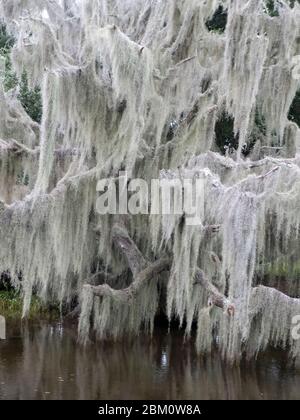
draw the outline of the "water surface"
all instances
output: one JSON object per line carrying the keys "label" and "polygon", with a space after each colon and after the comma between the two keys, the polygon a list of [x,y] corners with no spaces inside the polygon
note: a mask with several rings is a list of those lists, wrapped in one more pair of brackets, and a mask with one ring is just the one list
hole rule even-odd
{"label": "water surface", "polygon": [[52,325],[8,326],[8,339],[0,342],[0,399],[160,399],[300,399],[300,373],[286,367],[284,356],[279,353],[268,353],[257,362],[237,367],[230,367],[223,363],[217,356],[204,360],[195,355],[193,343],[184,343],[182,336],[178,333],[167,334],[165,330],[158,330],[151,341],[148,337],[141,337],[131,342],[110,343],[91,345],[84,349],[77,342],[77,334],[75,326],[64,326],[60,323]]}

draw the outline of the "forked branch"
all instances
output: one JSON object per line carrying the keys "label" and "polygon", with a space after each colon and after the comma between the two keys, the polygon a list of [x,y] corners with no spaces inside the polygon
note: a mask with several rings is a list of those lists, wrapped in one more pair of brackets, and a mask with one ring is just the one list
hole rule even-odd
{"label": "forked branch", "polygon": [[[153,263],[147,262],[128,232],[124,223],[121,221],[114,225],[112,235],[114,243],[118,246],[124,256],[133,275],[133,281],[128,288],[119,290],[114,289],[107,284],[96,286],[88,284],[84,287],[91,289],[95,296],[108,296],[123,303],[130,303],[134,299],[145,284],[150,281],[158,278],[159,274],[170,270],[172,265],[172,258],[164,257]],[[208,293],[210,298],[210,304],[226,310],[230,315],[234,315],[234,306],[225,296],[221,294],[213,284],[207,279],[202,270],[198,269],[195,276],[195,284],[201,285]],[[213,226],[208,231],[218,231],[219,226]]]}

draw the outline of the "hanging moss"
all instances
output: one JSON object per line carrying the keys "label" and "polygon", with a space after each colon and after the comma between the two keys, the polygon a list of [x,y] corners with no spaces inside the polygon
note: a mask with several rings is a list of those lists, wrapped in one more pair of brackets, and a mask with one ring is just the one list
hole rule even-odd
{"label": "hanging moss", "polygon": [[[44,110],[40,132],[40,147],[35,143],[38,128],[26,114],[14,96],[4,92],[0,95],[1,192],[13,194],[16,184],[13,175],[32,170],[30,192],[25,200],[0,200],[0,272],[9,269],[14,287],[21,288],[24,298],[23,313],[28,314],[33,294],[46,301],[72,302],[78,298],[82,309],[79,326],[80,337],[86,341],[91,330],[101,339],[138,334],[142,328],[152,333],[155,315],[162,301],[170,321],[177,318],[190,336],[193,322],[197,322],[197,345],[200,352],[209,351],[216,340],[223,357],[232,362],[240,359],[244,351],[250,358],[270,344],[288,349],[292,359],[300,356],[300,343],[291,342],[291,317],[300,312],[300,300],[263,286],[256,287],[256,276],[264,261],[275,261],[284,254],[284,263],[291,261],[290,253],[300,253],[299,185],[300,169],[298,160],[287,154],[281,159],[276,158],[253,161],[244,158],[245,146],[255,126],[260,126],[261,144],[268,150],[275,132],[293,145],[298,128],[287,120],[291,97],[295,96],[297,88],[284,64],[298,51],[300,14],[298,8],[285,8],[286,19],[269,19],[262,11],[263,1],[223,1],[229,16],[224,36],[216,36],[203,24],[213,15],[216,2],[149,0],[124,2],[124,0],[72,2],[38,2],[34,0],[8,0],[0,3],[0,10],[9,25],[17,20],[20,30],[12,54],[12,68],[20,76],[26,71],[29,86],[41,85]],[[121,257],[112,237],[118,218],[114,215],[100,216],[95,209],[97,179],[113,177],[113,183],[122,168],[133,178],[171,180],[203,179],[204,214],[197,226],[190,226],[187,215],[128,216],[128,236],[122,243],[122,249],[134,240],[140,252],[135,249],[133,257],[143,261],[140,265]],[[120,290],[131,284],[138,266],[145,274],[144,266],[165,254],[168,258],[170,269],[132,293]],[[211,280],[211,288],[223,296],[223,309],[208,306],[209,290],[194,282],[199,266]],[[112,275],[98,296],[88,284],[95,267]],[[215,140],[223,154],[226,146],[234,150],[233,158],[212,152]],[[294,279],[288,279],[287,292],[295,291]],[[270,45],[276,46],[276,67],[271,63],[273,50]],[[24,19],[23,15],[28,9],[36,19]],[[221,105],[228,111],[218,120]],[[256,109],[260,110],[262,118],[252,118]],[[20,141],[23,146],[11,142],[11,137]],[[229,302],[236,308],[234,317]],[[275,222],[269,215],[277,215]]]}

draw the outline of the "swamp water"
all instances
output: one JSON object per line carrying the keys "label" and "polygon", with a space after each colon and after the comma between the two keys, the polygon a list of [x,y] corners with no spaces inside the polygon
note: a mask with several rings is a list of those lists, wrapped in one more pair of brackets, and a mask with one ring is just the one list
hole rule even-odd
{"label": "swamp water", "polygon": [[54,324],[30,324],[26,326],[7,325],[7,341],[0,341],[0,400],[11,399],[186,399],[300,399],[300,373],[286,366],[284,354],[277,352],[268,352],[255,362],[244,364],[240,367],[231,367],[223,363],[218,356],[202,359],[196,355],[193,342],[185,342],[181,334],[173,332],[169,335],[165,329],[158,329],[152,339],[142,336],[132,341],[92,345],[88,345],[85,349],[77,343],[77,329],[73,326],[56,323]]}

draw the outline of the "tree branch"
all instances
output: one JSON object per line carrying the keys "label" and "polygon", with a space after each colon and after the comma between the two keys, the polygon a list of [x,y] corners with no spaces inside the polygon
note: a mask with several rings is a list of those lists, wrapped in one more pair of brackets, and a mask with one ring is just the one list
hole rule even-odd
{"label": "tree branch", "polygon": [[[107,284],[96,286],[88,285],[83,286],[91,289],[95,296],[108,296],[122,303],[131,303],[138,293],[141,288],[149,281],[165,271],[169,271],[172,265],[172,260],[169,258],[163,258],[151,264],[146,260],[137,246],[128,233],[124,223],[120,221],[113,226],[113,240],[120,249],[122,253],[125,257],[133,275],[133,281],[128,288],[119,290],[113,288]],[[216,288],[205,276],[203,270],[197,269],[195,276],[195,284],[201,285],[208,293],[210,297],[210,304],[227,311],[229,315],[234,315],[234,305],[223,295]],[[209,231],[218,231],[219,226],[211,226]]]}
{"label": "tree branch", "polygon": [[[0,149],[4,151],[10,152],[19,155],[24,154],[30,156],[35,156],[38,158],[40,154],[40,146],[33,149],[30,148],[14,139],[10,139],[6,141],[0,139]],[[79,150],[75,148],[59,148],[55,149],[54,153],[57,158],[61,160],[68,156],[72,157],[80,154]]]}
{"label": "tree branch", "polygon": [[129,287],[125,289],[117,290],[112,288],[107,284],[99,286],[94,286],[86,285],[83,287],[90,288],[93,290],[95,296],[108,296],[122,303],[131,303],[143,286],[149,281],[156,277],[163,272],[169,270],[171,265],[171,261],[167,258],[163,258],[155,262],[147,267],[137,275],[135,279]]}
{"label": "tree branch", "polygon": [[118,222],[113,226],[112,233],[112,237],[113,241],[118,247],[121,251],[123,255],[126,259],[129,267],[134,277],[136,277],[141,271],[145,269],[148,264],[147,260],[144,257],[141,252],[138,248],[135,243],[129,235],[127,230],[123,222]]}
{"label": "tree branch", "polygon": [[[264,297],[263,298],[263,302],[262,300],[261,304],[266,304],[266,298],[271,298],[273,302],[275,300],[280,307],[287,305],[291,308],[294,306],[300,311],[300,298],[293,298],[274,288],[269,287],[261,285],[258,286],[252,289],[251,293],[251,297],[254,298],[258,296]],[[252,309],[256,312],[259,311],[259,307],[257,307]]]}
{"label": "tree branch", "polygon": [[201,269],[197,269],[195,275],[195,285],[200,285],[208,292],[210,299],[209,303],[222,309],[230,315],[234,315],[235,311],[235,307],[233,303],[221,293],[219,291],[207,278],[203,271]]}

